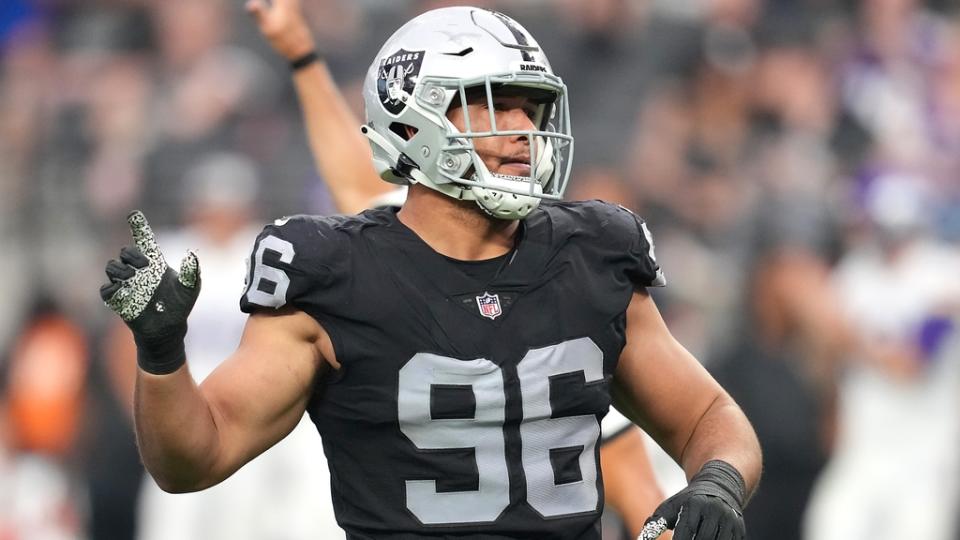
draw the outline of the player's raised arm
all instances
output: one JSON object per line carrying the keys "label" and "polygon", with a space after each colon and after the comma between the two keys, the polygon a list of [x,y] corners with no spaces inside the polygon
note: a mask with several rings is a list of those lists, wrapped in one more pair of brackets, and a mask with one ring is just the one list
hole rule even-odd
{"label": "player's raised arm", "polygon": [[761,451],[755,434],[746,417],[734,401],[700,364],[669,332],[650,296],[642,289],[634,295],[627,312],[627,344],[622,354],[615,376],[614,397],[619,407],[640,423],[683,467],[690,482],[689,486],[663,503],[654,514],[654,521],[662,518],[670,528],[675,528],[675,539],[696,538],[743,539],[742,510],[759,481],[761,469]]}
{"label": "player's raised arm", "polygon": [[318,169],[329,189],[339,210],[346,213],[355,213],[366,209],[374,198],[395,188],[379,178],[372,164],[370,147],[360,132],[361,122],[354,116],[323,61],[316,51],[315,41],[303,15],[299,0],[250,0],[245,6],[254,18],[260,31],[278,54],[291,63],[294,84],[299,98],[311,150]]}
{"label": "player's raised arm", "polygon": [[326,335],[316,321],[301,312],[291,311],[250,317],[238,350],[198,387],[185,366],[184,338],[187,330],[187,318],[200,291],[199,266],[195,253],[187,254],[178,273],[167,266],[143,214],[138,211],[128,217],[136,247],[122,248],[119,259],[107,264],[108,283],[101,288],[101,296],[132,330],[137,347],[137,373],[134,414],[139,450],[145,466],[162,489],[173,492],[196,491],[218,483],[287,434],[302,416],[311,385],[322,362],[324,348]]}

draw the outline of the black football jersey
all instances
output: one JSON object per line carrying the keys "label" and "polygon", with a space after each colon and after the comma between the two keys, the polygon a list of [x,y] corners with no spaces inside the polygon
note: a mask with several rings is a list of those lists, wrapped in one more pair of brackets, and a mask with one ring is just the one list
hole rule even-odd
{"label": "black football jersey", "polygon": [[396,218],[396,208],[370,210],[356,216],[288,218],[267,226],[256,241],[241,309],[247,313],[290,305],[315,317],[330,335],[341,368],[317,382],[307,410],[320,433],[331,472],[331,487],[337,520],[351,539],[476,538],[513,538],[600,539],[599,518],[604,503],[598,449],[600,422],[611,402],[609,384],[625,341],[625,310],[635,289],[663,283],[645,224],[626,208],[595,202],[543,204],[521,223],[515,248],[495,272],[473,272],[434,251]]}

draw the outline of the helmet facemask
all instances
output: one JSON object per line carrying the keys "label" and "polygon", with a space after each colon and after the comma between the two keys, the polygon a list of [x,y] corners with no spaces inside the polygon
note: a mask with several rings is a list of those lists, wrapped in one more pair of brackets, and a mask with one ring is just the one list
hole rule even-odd
{"label": "helmet facemask", "polygon": [[[507,219],[518,219],[524,217],[544,199],[560,199],[566,186],[573,149],[573,140],[569,133],[569,118],[563,86],[541,74],[532,77],[511,74],[506,76],[488,76],[478,85],[473,85],[473,81],[460,81],[446,87],[446,91],[453,93],[450,109],[464,103],[453,115],[462,114],[463,129],[458,129],[450,119],[445,117],[446,138],[438,163],[438,171],[442,179],[448,182],[469,187],[464,193],[463,199],[476,201],[481,208],[492,216]],[[476,146],[479,141],[492,137],[526,138],[528,175],[511,175],[489,170]],[[505,129],[497,125],[496,99],[502,96],[525,96],[534,106],[531,116],[532,129]],[[486,104],[485,110],[489,117],[484,129],[474,127],[467,106],[478,102]]]}

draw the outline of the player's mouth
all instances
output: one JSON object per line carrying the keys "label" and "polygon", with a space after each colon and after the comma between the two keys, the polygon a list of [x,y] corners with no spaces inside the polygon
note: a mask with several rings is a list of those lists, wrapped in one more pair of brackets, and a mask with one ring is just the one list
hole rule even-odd
{"label": "player's mouth", "polygon": [[530,164],[530,160],[529,156],[521,155],[503,159],[497,172],[502,175],[525,177],[530,177],[532,168]]}

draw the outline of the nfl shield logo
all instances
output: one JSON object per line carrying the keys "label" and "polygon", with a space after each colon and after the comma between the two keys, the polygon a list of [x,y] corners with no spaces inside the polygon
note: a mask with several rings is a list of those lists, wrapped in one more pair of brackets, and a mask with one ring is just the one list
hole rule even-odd
{"label": "nfl shield logo", "polygon": [[501,306],[499,296],[495,294],[492,295],[486,292],[482,295],[476,297],[477,305],[482,316],[493,320],[502,314]]}

